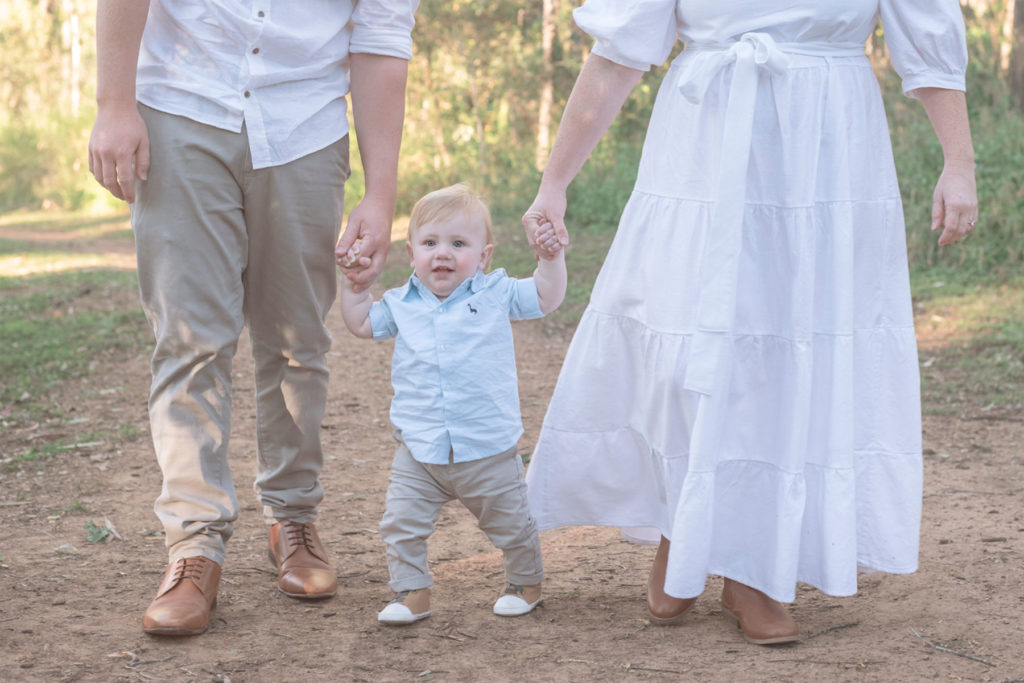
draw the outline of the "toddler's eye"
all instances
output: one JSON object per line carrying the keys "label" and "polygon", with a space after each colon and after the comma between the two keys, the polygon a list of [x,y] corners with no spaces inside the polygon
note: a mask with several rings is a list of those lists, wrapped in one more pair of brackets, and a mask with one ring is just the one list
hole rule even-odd
{"label": "toddler's eye", "polygon": [[435,241],[431,239],[426,239],[428,240],[424,240],[424,245],[430,247],[435,246],[436,242]]}
{"label": "toddler's eye", "polygon": [[460,240],[455,240],[453,243],[454,246],[458,248],[458,247],[462,247],[465,245],[464,241]]}

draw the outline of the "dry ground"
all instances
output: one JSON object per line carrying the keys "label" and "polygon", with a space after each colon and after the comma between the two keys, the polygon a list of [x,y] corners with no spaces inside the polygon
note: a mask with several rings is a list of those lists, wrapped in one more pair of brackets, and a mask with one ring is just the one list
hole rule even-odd
{"label": "dry ground", "polygon": [[[1019,415],[925,419],[925,493],[920,572],[909,576],[865,575],[857,597],[833,598],[803,586],[792,609],[804,633],[798,644],[767,649],[747,644],[721,611],[715,576],[687,621],[676,627],[653,627],[645,615],[644,584],[654,549],[622,542],[615,529],[571,528],[542,533],[547,577],[543,606],[522,619],[499,619],[489,609],[502,581],[500,556],[457,503],[446,507],[430,547],[436,582],[432,617],[408,628],[379,628],[374,616],[390,596],[378,533],[392,448],[388,419],[390,345],[358,341],[345,334],[336,310],[330,321],[337,342],[331,356],[333,391],[322,433],[328,458],[323,476],[326,495],[318,527],[340,572],[338,597],[322,602],[293,601],[278,592],[265,554],[265,533],[251,487],[255,466],[254,410],[248,344],[242,341],[235,367],[232,465],[242,508],[224,571],[219,600],[208,634],[188,639],[162,639],[143,635],[139,621],[163,573],[165,553],[151,506],[161,484],[147,435],[148,359],[141,356],[95,367],[87,382],[65,384],[58,399],[69,419],[0,430],[0,455],[7,457],[58,439],[75,443],[83,433],[105,435],[44,461],[0,474],[0,679],[14,681],[670,681],[1024,681],[1024,456],[1024,423]],[[531,450],[571,331],[534,321],[516,326],[524,422],[523,453]],[[114,527],[117,537],[90,543],[86,523]]]}

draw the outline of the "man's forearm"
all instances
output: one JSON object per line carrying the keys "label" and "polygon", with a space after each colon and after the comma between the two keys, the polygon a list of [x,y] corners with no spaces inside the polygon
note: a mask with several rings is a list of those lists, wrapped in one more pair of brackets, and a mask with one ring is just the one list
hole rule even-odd
{"label": "man's forearm", "polygon": [[397,194],[397,182],[398,160],[404,120],[404,101],[408,62],[400,58],[370,54],[359,53],[351,55],[351,99],[358,146],[365,176],[366,195],[393,205]]}
{"label": "man's forearm", "polygon": [[149,0],[99,0],[97,8],[97,101],[102,106],[106,104],[129,104],[134,107],[136,95],[135,85],[139,50],[148,12]]}

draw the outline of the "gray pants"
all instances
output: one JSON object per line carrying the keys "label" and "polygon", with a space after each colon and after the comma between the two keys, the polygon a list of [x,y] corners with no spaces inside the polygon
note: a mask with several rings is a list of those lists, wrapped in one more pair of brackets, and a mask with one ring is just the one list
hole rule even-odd
{"label": "gray pants", "polygon": [[394,456],[386,499],[386,510],[380,525],[390,576],[390,588],[396,592],[426,588],[434,583],[427,564],[427,539],[433,531],[443,504],[457,498],[478,518],[478,526],[503,553],[504,570],[508,582],[523,585],[539,584],[543,578],[540,544],[536,523],[529,511],[521,459],[514,448],[500,454],[473,461],[440,465],[421,463],[415,460],[405,444],[400,442]]}
{"label": "gray pants", "polygon": [[146,182],[137,182],[131,219],[137,246],[141,301],[156,338],[149,406],[153,441],[164,484],[154,508],[164,527],[171,560],[199,554],[221,563],[238,509],[227,458],[231,411],[231,365],[243,325],[248,323],[254,358],[259,461],[256,488],[268,518],[312,522],[323,493],[318,479],[323,461],[319,433],[327,395],[328,371],[325,357],[332,341],[324,323],[337,291],[333,251],[342,221],[344,183],[349,174],[347,138],[288,164],[254,171],[245,130],[236,134],[140,106],[150,136],[152,164]]}

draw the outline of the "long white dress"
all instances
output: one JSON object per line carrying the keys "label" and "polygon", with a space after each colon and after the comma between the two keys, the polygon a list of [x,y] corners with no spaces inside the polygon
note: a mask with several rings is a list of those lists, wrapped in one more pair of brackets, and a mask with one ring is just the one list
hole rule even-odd
{"label": "long white dress", "polygon": [[594,53],[640,70],[665,61],[676,39],[686,42],[661,86],[649,127],[635,187],[565,360],[527,476],[531,506],[541,529],[574,524],[653,528],[672,541],[665,589],[679,598],[700,595],[708,573],[730,577],[782,601],[793,601],[798,580],[836,596],[856,593],[858,567],[904,574],[916,570],[922,483],[919,379],[908,275],[902,210],[880,90],[863,46],[880,14],[890,56],[908,94],[923,86],[963,90],[966,59],[963,20],[956,0],[800,0],[784,3],[744,0],[592,0],[575,12],[576,22],[596,39]]}

